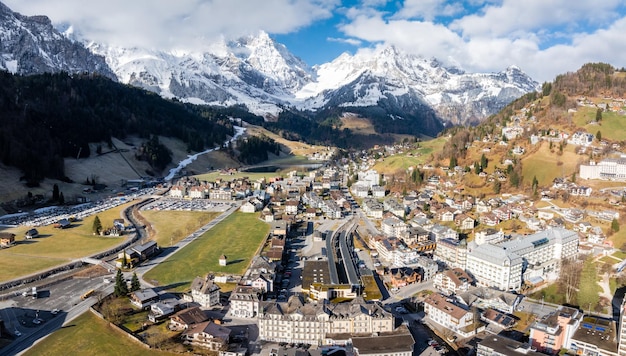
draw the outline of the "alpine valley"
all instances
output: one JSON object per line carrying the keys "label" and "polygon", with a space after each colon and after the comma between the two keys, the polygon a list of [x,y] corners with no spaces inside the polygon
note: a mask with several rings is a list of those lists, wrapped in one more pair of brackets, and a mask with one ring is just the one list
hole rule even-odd
{"label": "alpine valley", "polygon": [[224,40],[194,51],[161,51],[142,48],[120,48],[92,42],[76,35],[71,27],[64,28],[62,32],[54,28],[46,16],[21,16],[0,3],[0,68],[16,74],[31,74],[57,71],[98,73],[121,82],[153,91],[167,98],[175,98],[191,103],[225,107],[234,106],[242,107],[267,121],[277,121],[284,111],[296,112],[300,116],[319,121],[351,115],[371,119],[377,132],[436,135],[447,124],[473,124],[497,112],[510,102],[524,94],[538,89],[538,84],[517,67],[511,66],[498,73],[467,73],[459,68],[446,66],[436,59],[422,58],[389,46],[360,51],[354,55],[345,53],[331,62],[311,67],[294,55],[264,32],[230,41]]}

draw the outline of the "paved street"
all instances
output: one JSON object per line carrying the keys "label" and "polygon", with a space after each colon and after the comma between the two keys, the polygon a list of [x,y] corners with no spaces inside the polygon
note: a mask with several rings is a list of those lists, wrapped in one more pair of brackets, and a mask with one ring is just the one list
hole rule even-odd
{"label": "paved street", "polygon": [[[112,282],[114,274],[104,277],[82,278],[73,278],[57,283],[45,288],[38,288],[38,298],[34,299],[29,295],[24,297],[21,292],[30,292],[30,287],[18,290],[13,298],[0,302],[0,316],[9,332],[22,334],[8,346],[0,350],[0,354],[12,355],[17,354],[27,349],[39,340],[58,329],[89,309],[100,297],[112,293],[115,284],[105,282],[105,278]],[[177,251],[196,239],[223,220],[239,208],[240,202],[231,202],[230,208],[213,220],[185,238],[164,254],[159,255],[136,269],[136,273],[140,278],[143,274],[168,258]],[[92,296],[82,301],[81,296],[91,289],[95,291]],[[142,280],[143,287],[153,287],[150,283]],[[126,272],[125,277],[130,278],[133,272]],[[58,314],[54,315],[50,312],[55,309],[59,310]]]}

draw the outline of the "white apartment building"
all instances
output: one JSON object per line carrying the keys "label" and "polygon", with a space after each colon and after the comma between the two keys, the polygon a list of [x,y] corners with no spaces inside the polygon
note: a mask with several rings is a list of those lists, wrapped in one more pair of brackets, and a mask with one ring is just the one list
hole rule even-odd
{"label": "white apartment building", "polygon": [[206,276],[205,278],[200,277],[196,277],[193,281],[191,287],[191,295],[193,302],[199,303],[201,307],[208,308],[218,305],[220,301],[220,287],[214,283],[210,276]]}
{"label": "white apartment building", "polygon": [[306,343],[314,345],[320,345],[333,344],[333,335],[360,335],[394,331],[394,318],[392,314],[384,310],[379,304],[367,303],[361,298],[357,298],[347,303],[305,303],[301,297],[292,295],[287,302],[272,302],[264,303],[258,314],[259,339],[273,342]]}
{"label": "white apartment building", "polygon": [[477,284],[502,290],[519,290],[521,286],[522,282],[523,259],[516,254],[508,252],[500,246],[489,244],[478,245],[473,241],[468,243],[467,264],[467,270],[475,277]]}
{"label": "white apartment building", "polygon": [[237,286],[231,293],[229,300],[230,305],[229,314],[234,317],[243,318],[255,318],[259,312],[259,308],[261,299],[260,290],[249,286]]}
{"label": "white apartment building", "polygon": [[467,263],[467,269],[476,279],[479,285],[496,288],[502,290],[518,290],[521,286],[522,282],[537,277],[550,280],[557,278],[560,272],[560,267],[562,259],[569,259],[577,255],[579,239],[577,233],[561,228],[553,228],[526,236],[519,236],[496,244],[490,243],[479,245],[473,241],[468,244]]}
{"label": "white apartment building", "polygon": [[597,162],[592,161],[587,165],[580,165],[579,176],[583,179],[596,179],[619,180],[626,180],[626,157],[622,157],[620,158],[609,158],[596,163]]}
{"label": "white apartment building", "polygon": [[467,246],[464,239],[461,243],[457,239],[443,238],[445,239],[438,240],[436,248],[433,255],[434,260],[444,263],[449,268],[459,268],[465,271],[467,264]]}
{"label": "white apartment building", "polygon": [[388,218],[383,219],[381,223],[382,232],[387,236],[392,236],[399,237],[404,232],[408,229],[408,225],[401,220],[397,217],[393,216]]}
{"label": "white apartment building", "polygon": [[360,185],[362,185],[366,186],[371,189],[374,185],[375,186],[379,185],[380,177],[379,173],[377,171],[373,170],[367,170],[369,171],[362,172],[358,172],[358,181]]}

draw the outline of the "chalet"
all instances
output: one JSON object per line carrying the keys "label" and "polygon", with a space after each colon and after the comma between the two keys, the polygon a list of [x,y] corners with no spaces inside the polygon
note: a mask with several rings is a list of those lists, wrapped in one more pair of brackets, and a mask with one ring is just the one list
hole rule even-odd
{"label": "chalet", "polygon": [[487,213],[480,215],[480,216],[479,220],[481,224],[488,226],[496,226],[500,221],[497,216],[493,213]]}
{"label": "chalet", "polygon": [[421,281],[421,277],[413,268],[405,267],[399,268],[392,268],[389,273],[390,278],[391,282],[394,287],[398,288],[406,286],[410,284],[416,283]]}
{"label": "chalet", "polygon": [[196,346],[215,351],[218,351],[226,348],[229,342],[232,331],[228,328],[217,324],[211,321],[207,321],[192,325],[181,334],[181,338],[184,344],[189,345]]}
{"label": "chalet", "polygon": [[440,209],[437,213],[437,219],[443,222],[450,221],[454,221],[454,219],[455,215],[453,209],[449,208],[442,208],[444,209]]}
{"label": "chalet", "polygon": [[496,215],[500,221],[504,221],[512,219],[514,216],[513,212],[511,210],[508,206],[502,206],[498,208],[493,210],[492,213]]}
{"label": "chalet", "polygon": [[459,214],[461,215],[456,216],[454,220],[455,223],[459,228],[464,230],[473,229],[475,224],[475,220],[469,216],[464,214]]}
{"label": "chalet", "polygon": [[148,308],[150,305],[154,303],[159,299],[159,295],[152,289],[145,289],[132,292],[130,296],[131,303],[139,308],[144,309]]}
{"label": "chalet", "polygon": [[179,311],[170,318],[170,322],[169,326],[173,329],[178,330],[185,330],[193,325],[201,323],[207,321],[209,318],[206,313],[198,307],[194,307]]}
{"label": "chalet", "polygon": [[448,295],[456,294],[459,292],[464,292],[468,290],[470,286],[473,282],[473,279],[463,269],[459,268],[452,268],[454,269],[447,270],[441,273],[436,274],[434,280],[434,286],[445,294]]}
{"label": "chalet", "polygon": [[15,234],[6,232],[0,232],[0,247],[4,248],[12,246],[15,242]]}

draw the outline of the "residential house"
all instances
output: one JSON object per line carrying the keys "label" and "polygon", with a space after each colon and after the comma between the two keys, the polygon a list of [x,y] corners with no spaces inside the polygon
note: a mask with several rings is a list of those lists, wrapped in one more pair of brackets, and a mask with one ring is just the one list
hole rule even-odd
{"label": "residential house", "polygon": [[456,304],[450,299],[438,293],[432,293],[425,298],[424,303],[424,311],[429,320],[453,332],[463,338],[471,337],[477,332],[478,326],[475,322],[473,312],[462,307]]}
{"label": "residential house", "polygon": [[520,342],[501,335],[489,335],[477,343],[476,354],[478,356],[513,356],[517,355],[532,356],[545,356],[545,354],[533,350],[529,344]]}
{"label": "residential house", "polygon": [[179,330],[185,330],[193,325],[201,323],[207,321],[209,318],[206,312],[197,307],[190,308],[184,309],[178,312],[171,317],[169,325],[172,329]]}
{"label": "residential house", "polygon": [[408,226],[404,222],[394,215],[390,217],[386,218],[381,221],[381,225],[382,231],[385,235],[390,236],[400,236],[403,232],[407,230]]}
{"label": "residential house", "polygon": [[380,333],[370,336],[355,336],[351,338],[351,342],[354,353],[354,356],[412,356],[415,340],[406,326],[402,326],[390,333]]}
{"label": "residential house", "polygon": [[391,268],[389,271],[389,276],[393,287],[400,288],[406,286],[410,284],[416,283],[421,281],[421,277],[413,268],[407,267],[401,267],[399,268]]}
{"label": "residential house", "polygon": [[221,350],[227,347],[232,333],[231,329],[217,324],[212,321],[207,321],[192,325],[181,334],[181,338],[184,344],[196,346],[215,351]]}
{"label": "residential house", "polygon": [[456,295],[457,301],[464,304],[468,307],[475,307],[484,310],[489,308],[497,310],[504,313],[513,314],[522,300],[523,296],[514,292],[504,291],[486,287],[481,287],[477,288],[472,288],[465,292]]}
{"label": "residential house", "polygon": [[240,318],[255,318],[259,312],[259,307],[261,300],[261,291],[251,286],[237,286],[231,293],[229,300],[230,306],[229,315]]}
{"label": "residential house", "polygon": [[291,215],[295,215],[298,213],[299,205],[300,205],[299,201],[295,200],[287,200],[285,203],[285,213]]}
{"label": "residential house", "polygon": [[541,352],[549,354],[556,354],[562,349],[566,349],[570,347],[572,337],[579,328],[583,317],[583,313],[574,308],[564,306],[560,306],[557,310],[544,316],[532,324],[530,328],[530,332],[529,341],[532,347]]}
{"label": "residential house", "polygon": [[180,304],[180,302],[178,299],[172,298],[174,299],[162,300],[150,305],[150,312],[148,316],[149,320],[154,323],[173,314],[176,311]]}
{"label": "residential house", "polygon": [[180,185],[176,185],[171,187],[169,193],[171,197],[176,198],[182,198],[186,196],[187,195],[187,191],[185,186]]}
{"label": "residential house", "polygon": [[511,210],[508,206],[501,206],[491,211],[493,212],[500,221],[504,221],[512,219],[514,216],[513,212]]}
{"label": "residential house", "polygon": [[458,293],[467,291],[474,282],[472,277],[466,272],[460,268],[452,268],[454,269],[449,269],[435,275],[433,284],[435,288],[439,289],[443,293],[447,295],[457,294]]}
{"label": "residential house", "polygon": [[507,330],[513,328],[516,324],[516,318],[510,315],[494,309],[489,308],[484,310],[480,314],[480,319],[485,322],[497,329]]}
{"label": "residential house", "polygon": [[130,299],[131,303],[139,308],[144,309],[148,308],[152,304],[159,300],[159,296],[154,289],[146,289],[135,291],[130,294]]}
{"label": "residential house", "polygon": [[498,216],[491,212],[487,213],[481,214],[479,218],[480,224],[488,226],[495,226],[500,223]]}
{"label": "residential house", "polygon": [[375,185],[377,186],[372,186],[371,190],[373,198],[384,198],[386,193],[386,191],[384,187],[379,186]]}
{"label": "residential house", "polygon": [[12,246],[15,242],[15,234],[6,232],[0,232],[0,247],[4,248]]}
{"label": "residential house", "polygon": [[219,305],[220,301],[220,288],[213,280],[213,276],[207,274],[204,278],[200,277],[196,277],[192,282],[191,287],[191,300],[196,303],[205,308],[210,308]]}
{"label": "residential house", "polygon": [[465,230],[473,229],[475,224],[475,220],[469,216],[464,214],[460,214],[454,218],[455,225],[459,227],[460,229]]}
{"label": "residential house", "polygon": [[434,260],[442,263],[449,268],[459,268],[463,270],[466,268],[467,260],[467,245],[465,240],[459,241],[456,239],[451,239],[441,239],[437,241],[437,246],[434,252],[433,257]]}
{"label": "residential house", "polygon": [[436,218],[441,221],[444,222],[449,222],[454,221],[455,213],[454,209],[448,207],[444,207],[444,208],[438,210],[436,214]]}

